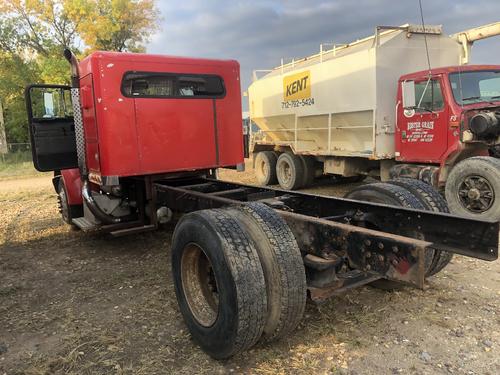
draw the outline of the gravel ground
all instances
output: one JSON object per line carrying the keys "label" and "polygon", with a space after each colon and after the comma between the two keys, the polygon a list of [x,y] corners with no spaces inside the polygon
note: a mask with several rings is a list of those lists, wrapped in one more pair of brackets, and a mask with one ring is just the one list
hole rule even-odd
{"label": "gravel ground", "polygon": [[[60,220],[49,176],[0,182],[0,374],[194,374],[198,373],[307,374],[500,374],[500,368],[500,264],[456,256],[445,270],[429,280],[425,291],[408,288],[402,291],[389,293],[364,286],[321,305],[308,304],[304,321],[293,336],[273,344],[260,344],[248,352],[226,361],[213,361],[192,342],[179,313],[174,295],[169,262],[172,227],[156,232],[118,239],[73,231]],[[220,178],[254,183],[253,172],[221,171]],[[329,185],[307,190],[318,194],[341,195],[353,187]]]}

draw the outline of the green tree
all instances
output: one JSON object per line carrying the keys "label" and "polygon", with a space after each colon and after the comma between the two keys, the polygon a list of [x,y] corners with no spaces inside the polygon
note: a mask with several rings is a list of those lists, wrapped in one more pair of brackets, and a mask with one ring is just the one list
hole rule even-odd
{"label": "green tree", "polygon": [[87,0],[85,7],[91,16],[86,18],[79,23],[78,28],[79,34],[90,50],[98,50],[142,52],[145,51],[144,43],[148,41],[149,37],[158,27],[159,14],[154,5],[154,1],[148,0],[139,1],[129,0],[109,0],[103,1]]}
{"label": "green tree", "polygon": [[16,55],[0,52],[0,100],[2,100],[6,133],[8,142],[27,142],[28,136],[26,108],[23,94],[25,86],[37,80],[39,76],[38,65],[26,63],[23,59]]}
{"label": "green tree", "polygon": [[29,83],[69,83],[69,68],[67,63],[62,57],[63,48],[71,48],[80,58],[95,50],[128,51],[136,52],[145,50],[144,44],[158,27],[159,15],[153,0],[0,0],[0,98],[3,104],[7,137],[9,142],[24,142],[28,140],[23,89]]}

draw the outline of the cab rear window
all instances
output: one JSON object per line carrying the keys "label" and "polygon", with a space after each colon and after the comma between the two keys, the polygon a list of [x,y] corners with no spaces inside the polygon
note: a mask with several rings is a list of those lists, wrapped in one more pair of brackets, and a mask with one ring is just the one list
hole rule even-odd
{"label": "cab rear window", "polygon": [[153,72],[126,72],[122,81],[122,92],[125,97],[148,98],[219,98],[225,96],[225,89],[223,79],[219,76],[215,75],[195,74],[161,73]]}

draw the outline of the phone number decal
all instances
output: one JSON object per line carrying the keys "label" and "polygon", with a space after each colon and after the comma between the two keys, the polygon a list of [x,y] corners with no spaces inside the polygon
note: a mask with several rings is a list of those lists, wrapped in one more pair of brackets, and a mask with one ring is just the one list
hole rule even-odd
{"label": "phone number decal", "polygon": [[296,108],[301,107],[314,105],[314,98],[306,98],[308,99],[293,100],[285,101],[281,102],[282,108],[283,109]]}

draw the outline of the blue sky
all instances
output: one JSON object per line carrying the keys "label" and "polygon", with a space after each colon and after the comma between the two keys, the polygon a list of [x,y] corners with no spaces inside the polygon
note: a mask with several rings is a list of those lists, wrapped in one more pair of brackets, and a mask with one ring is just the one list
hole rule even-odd
{"label": "blue sky", "polygon": [[[255,0],[251,1],[237,0],[162,0],[157,3],[163,18],[160,32],[152,36],[147,52],[173,55],[237,59],[241,65],[242,91],[250,84],[252,71],[256,69],[269,69],[280,64],[281,58],[303,57],[319,51],[319,44],[327,42],[346,43],[373,34],[376,25],[400,25],[406,23],[420,23],[418,0],[352,0],[348,1],[316,0]],[[444,32],[448,34],[500,20],[500,0],[423,0],[425,23],[430,24],[443,24]],[[500,36],[478,42],[473,46],[472,63],[500,63]]]}

